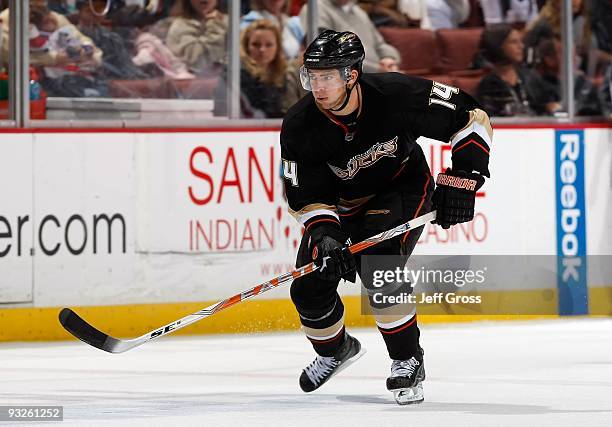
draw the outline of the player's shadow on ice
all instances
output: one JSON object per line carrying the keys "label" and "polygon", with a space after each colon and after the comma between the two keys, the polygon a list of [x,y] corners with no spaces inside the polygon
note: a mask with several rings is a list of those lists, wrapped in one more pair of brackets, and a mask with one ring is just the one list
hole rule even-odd
{"label": "player's shadow on ice", "polygon": [[379,396],[357,395],[335,396],[339,401],[351,403],[370,404],[386,404],[394,408],[405,408],[409,407],[411,411],[443,413],[442,412],[471,414],[480,415],[532,415],[555,414],[579,414],[612,413],[612,410],[560,410],[538,405],[504,404],[494,403],[458,403],[427,401],[421,404],[411,405],[402,407],[396,404],[392,398],[386,398]]}
{"label": "player's shadow on ice", "polygon": [[10,398],[14,400],[20,399],[24,402],[33,401],[56,405],[60,404],[65,406],[65,420],[78,421],[88,420],[93,423],[108,420],[115,420],[164,416],[203,417],[213,413],[241,412],[258,413],[263,417],[275,416],[292,413],[296,410],[319,408],[323,410],[340,409],[347,403],[353,403],[361,405],[365,404],[372,408],[376,407],[383,411],[403,411],[433,413],[491,415],[600,414],[605,413],[612,414],[612,410],[597,409],[591,410],[560,410],[538,405],[503,404],[493,403],[467,403],[426,401],[421,404],[404,407],[397,405],[390,394],[370,395],[342,395],[327,393],[315,393],[306,395],[295,393],[238,393],[234,392],[206,393],[193,392],[189,393],[170,393],[150,391],[110,390],[80,390],[70,389],[52,393],[28,394],[0,393],[0,401]]}

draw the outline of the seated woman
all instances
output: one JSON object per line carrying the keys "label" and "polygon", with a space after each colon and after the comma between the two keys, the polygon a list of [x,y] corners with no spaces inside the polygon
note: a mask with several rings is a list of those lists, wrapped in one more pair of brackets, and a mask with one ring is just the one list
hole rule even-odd
{"label": "seated woman", "polygon": [[285,12],[287,8],[287,0],[253,0],[250,12],[242,17],[241,26],[241,30],[243,30],[255,21],[265,19],[275,24],[281,29],[283,50],[287,59],[292,59],[298,56],[300,52],[300,47],[305,35],[298,17],[289,17]]}
{"label": "seated woman", "polygon": [[199,75],[215,74],[226,56],[226,35],[228,28],[228,17],[220,12],[217,8],[217,0],[209,0],[205,2],[198,0],[181,0],[182,4],[182,15],[174,18],[168,30],[166,38],[166,44],[173,54],[185,63],[194,74]]}
{"label": "seated woman", "polygon": [[545,91],[540,77],[533,71],[523,66],[524,48],[520,33],[507,24],[500,24],[486,29],[482,34],[480,55],[488,62],[487,66],[491,69],[491,73],[484,77],[477,88],[477,97],[490,116],[531,116],[545,114],[550,114],[559,109],[560,105],[552,99],[549,92]]}
{"label": "seated woman", "polygon": [[[281,35],[277,25],[264,19],[253,23],[244,30],[241,37],[241,68],[240,72],[241,108],[241,117],[250,118],[280,118],[284,115],[283,100],[286,89],[286,77],[287,67],[281,46]],[[215,94],[215,115],[227,116],[227,84],[225,76],[220,82]]]}

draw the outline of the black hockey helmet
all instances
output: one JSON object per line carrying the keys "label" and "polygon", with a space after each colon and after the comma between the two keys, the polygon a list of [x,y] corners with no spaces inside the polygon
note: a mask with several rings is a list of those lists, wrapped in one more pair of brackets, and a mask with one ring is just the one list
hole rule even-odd
{"label": "black hockey helmet", "polygon": [[307,48],[304,53],[304,67],[308,69],[321,69],[350,67],[356,69],[361,75],[362,69],[362,65],[365,55],[365,51],[362,42],[356,34],[348,31],[338,32],[331,30],[326,30],[321,33]]}

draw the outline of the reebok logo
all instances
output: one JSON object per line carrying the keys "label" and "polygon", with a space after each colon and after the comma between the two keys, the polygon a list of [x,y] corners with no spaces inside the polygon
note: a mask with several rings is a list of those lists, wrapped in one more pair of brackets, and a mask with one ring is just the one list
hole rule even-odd
{"label": "reebok logo", "polygon": [[588,314],[586,230],[586,215],[584,173],[584,130],[564,130],[556,132],[556,183],[557,233],[557,283],[559,290],[559,314]]}

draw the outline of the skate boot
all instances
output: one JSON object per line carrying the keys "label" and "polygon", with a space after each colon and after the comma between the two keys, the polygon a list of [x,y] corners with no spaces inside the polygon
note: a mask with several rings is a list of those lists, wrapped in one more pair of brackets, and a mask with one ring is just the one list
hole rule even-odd
{"label": "skate boot", "polygon": [[401,405],[413,404],[423,402],[424,398],[422,383],[425,379],[424,358],[423,359],[424,352],[420,347],[417,355],[407,360],[393,360],[391,368],[391,374],[386,383],[388,391],[393,392],[396,402]]}
{"label": "skate boot", "polygon": [[310,392],[317,389],[332,377],[350,365],[361,357],[365,353],[365,349],[361,347],[360,342],[347,333],[344,342],[334,356],[328,357],[318,355],[302,372],[299,381],[301,389],[305,392]]}

